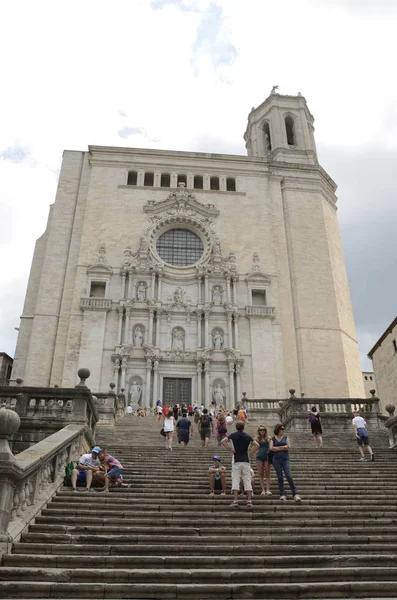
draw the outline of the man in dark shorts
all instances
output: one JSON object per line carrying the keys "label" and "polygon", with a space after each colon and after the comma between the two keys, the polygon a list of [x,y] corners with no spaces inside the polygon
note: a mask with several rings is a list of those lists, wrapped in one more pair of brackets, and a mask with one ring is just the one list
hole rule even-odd
{"label": "man in dark shorts", "polygon": [[208,410],[204,407],[202,416],[200,417],[198,425],[203,447],[208,447],[211,435],[214,430],[214,427],[212,417],[208,414]]}
{"label": "man in dark shorts", "polygon": [[184,446],[188,444],[190,436],[190,432],[191,422],[187,417],[187,413],[183,412],[181,418],[177,421],[176,425],[178,437],[178,442]]}

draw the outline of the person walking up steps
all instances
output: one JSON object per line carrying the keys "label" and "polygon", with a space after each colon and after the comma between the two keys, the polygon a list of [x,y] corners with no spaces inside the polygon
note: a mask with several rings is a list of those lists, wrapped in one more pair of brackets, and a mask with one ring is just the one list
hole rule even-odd
{"label": "person walking up steps", "polygon": [[247,493],[247,507],[252,508],[252,491],[251,472],[249,450],[257,450],[259,444],[253,440],[253,438],[244,432],[245,423],[239,421],[235,423],[236,431],[228,435],[222,440],[222,446],[233,455],[232,468],[232,489],[235,501],[230,505],[238,509],[238,500],[240,489],[240,481],[242,480],[245,492]]}
{"label": "person walking up steps", "polygon": [[313,435],[316,447],[323,447],[322,432],[322,427],[319,412],[318,414],[316,406],[312,406],[309,415],[309,420],[311,427],[312,435]]}
{"label": "person walking up steps", "polygon": [[273,456],[272,463],[277,475],[280,496],[280,500],[285,501],[287,500],[284,489],[283,473],[285,474],[291,490],[293,498],[296,502],[300,502],[301,499],[297,492],[291,473],[289,457],[289,452],[291,445],[288,437],[285,433],[285,427],[281,424],[277,424],[274,430],[274,435],[270,441],[270,451],[273,452]]}
{"label": "person walking up steps", "polygon": [[369,436],[366,421],[360,415],[358,410],[353,411],[354,418],[352,419],[352,423],[354,428],[359,449],[361,456],[360,460],[365,462],[364,450],[364,446],[370,454],[370,459],[373,463],[375,457],[371,447],[369,444]]}
{"label": "person walking up steps", "polygon": [[174,428],[174,422],[175,420],[172,412],[170,410],[165,418],[164,416],[164,418],[163,427],[166,439],[166,449],[168,449],[172,451],[172,444]]}
{"label": "person walking up steps", "polygon": [[186,446],[189,442],[191,423],[187,417],[187,413],[183,411],[182,416],[176,423],[178,438],[178,443],[182,445],[182,446]]}
{"label": "person walking up steps", "polygon": [[259,448],[255,458],[258,470],[258,474],[261,487],[261,495],[271,495],[270,486],[270,473],[271,465],[269,461],[269,448],[270,442],[266,426],[260,426],[257,431],[257,435],[255,439],[259,446]]}
{"label": "person walking up steps", "polygon": [[214,427],[212,417],[208,414],[208,410],[204,407],[203,413],[199,420],[199,429],[200,435],[202,442],[202,447],[208,447],[211,435],[214,430]]}

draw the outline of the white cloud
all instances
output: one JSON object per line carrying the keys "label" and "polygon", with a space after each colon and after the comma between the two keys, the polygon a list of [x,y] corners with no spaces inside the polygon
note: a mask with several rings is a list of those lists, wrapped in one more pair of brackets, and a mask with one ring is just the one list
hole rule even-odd
{"label": "white cloud", "polygon": [[[349,240],[360,222],[361,242],[372,238],[371,214],[380,230],[393,214],[390,202],[381,202],[384,192],[382,181],[387,180],[387,198],[395,197],[396,183],[382,161],[367,161],[372,147],[374,158],[394,152],[397,145],[397,83],[394,76],[396,14],[394,1],[361,3],[357,0],[310,0],[273,2],[261,0],[121,0],[111,3],[104,0],[70,0],[67,4],[54,0],[16,0],[0,3],[0,20],[8,24],[1,33],[0,53],[8,58],[2,62],[2,107],[0,118],[1,251],[8,257],[1,274],[3,289],[16,291],[1,299],[0,338],[5,350],[12,354],[15,337],[13,330],[22,308],[21,277],[26,283],[35,239],[44,231],[49,205],[54,201],[56,178],[64,148],[84,150],[89,144],[142,146],[186,150],[245,153],[242,137],[250,107],[262,102],[274,84],[280,84],[280,93],[303,93],[316,119],[316,140],[339,186],[340,214],[344,238]],[[352,278],[352,294],[359,319],[359,331],[373,335],[380,324],[371,320],[374,300],[368,305],[355,295],[356,279]],[[354,270],[358,260],[352,246],[345,243],[348,266]],[[386,287],[393,274],[385,270],[377,285]],[[380,244],[371,249],[374,262],[383,260]],[[327,148],[349,161],[345,164],[329,157]],[[361,348],[366,355],[367,338],[361,334]],[[345,171],[354,172],[356,177],[344,177]],[[380,312],[383,299],[379,293]]]}

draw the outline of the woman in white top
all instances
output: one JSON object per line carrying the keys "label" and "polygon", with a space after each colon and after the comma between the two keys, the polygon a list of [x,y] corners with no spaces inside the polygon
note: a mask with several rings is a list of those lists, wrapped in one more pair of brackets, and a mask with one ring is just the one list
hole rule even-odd
{"label": "woman in white top", "polygon": [[166,417],[164,417],[164,423],[163,425],[164,431],[166,435],[166,449],[172,450],[172,443],[174,428],[174,418],[171,412]]}

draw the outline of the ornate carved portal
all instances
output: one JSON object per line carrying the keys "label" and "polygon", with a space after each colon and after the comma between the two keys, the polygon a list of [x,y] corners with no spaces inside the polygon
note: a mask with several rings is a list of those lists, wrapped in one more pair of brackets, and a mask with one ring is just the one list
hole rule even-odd
{"label": "ornate carved portal", "polygon": [[[131,386],[126,391],[129,397],[137,392],[133,386],[134,377],[140,377],[140,403],[147,406],[154,406],[158,398],[167,403],[186,402],[189,388],[189,401],[208,406],[213,402],[233,408],[240,386],[240,367],[242,363],[238,346],[238,316],[237,293],[238,277],[235,253],[224,254],[215,227],[219,212],[214,205],[200,203],[191,192],[180,185],[179,189],[170,193],[166,199],[158,202],[151,200],[142,208],[148,217],[148,225],[140,240],[139,247],[134,253],[130,245],[122,252],[120,273],[122,296],[119,305],[118,339],[113,358],[118,387]],[[167,248],[171,242],[175,247]]]}

